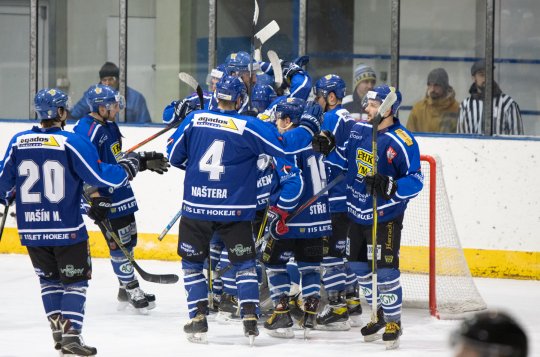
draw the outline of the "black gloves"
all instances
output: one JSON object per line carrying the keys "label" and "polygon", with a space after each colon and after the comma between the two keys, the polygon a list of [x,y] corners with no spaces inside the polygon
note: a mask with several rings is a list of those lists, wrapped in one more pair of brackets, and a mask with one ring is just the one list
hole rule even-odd
{"label": "black gloves", "polygon": [[118,164],[122,166],[125,170],[128,176],[129,180],[132,180],[137,174],[139,170],[139,154],[133,152],[129,152],[131,153],[126,154],[123,158],[118,161]]}
{"label": "black gloves", "polygon": [[90,207],[87,214],[89,218],[90,218],[96,222],[101,222],[107,218],[110,211],[111,205],[111,201],[109,197],[97,196],[99,197],[92,197],[91,200]]}
{"label": "black gloves", "polygon": [[139,158],[140,164],[139,171],[143,171],[147,169],[156,173],[161,174],[168,171],[168,167],[170,166],[168,159],[161,153],[153,151],[151,152],[143,152],[139,153]]}
{"label": "black gloves", "polygon": [[326,156],[335,148],[335,138],[333,134],[327,130],[323,130],[322,132],[318,134],[313,136],[312,143],[312,147],[315,152],[319,152]]}
{"label": "black gloves", "polygon": [[366,189],[367,193],[373,195],[374,191],[380,196],[387,200],[390,200],[397,190],[398,185],[394,178],[377,173],[375,176],[365,176]]}
{"label": "black gloves", "polygon": [[304,112],[301,117],[299,122],[299,126],[303,126],[307,129],[314,135],[319,133],[323,117],[323,110],[320,105],[314,102],[307,102],[305,107]]}
{"label": "black gloves", "polygon": [[177,102],[174,109],[174,114],[172,122],[173,123],[184,120],[187,115],[196,110],[200,110],[200,103],[198,98],[191,98],[189,97]]}

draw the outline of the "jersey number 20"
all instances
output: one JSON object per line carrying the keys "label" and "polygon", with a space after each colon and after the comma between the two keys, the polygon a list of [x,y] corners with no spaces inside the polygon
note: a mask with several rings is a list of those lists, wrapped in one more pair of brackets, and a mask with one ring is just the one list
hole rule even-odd
{"label": "jersey number 20", "polygon": [[22,203],[41,203],[41,192],[31,192],[31,190],[36,183],[43,177],[43,192],[46,198],[52,203],[57,203],[61,201],[65,195],[64,168],[60,162],[51,160],[45,161],[42,166],[42,177],[38,165],[32,160],[23,160],[18,167],[18,172],[19,176],[25,176],[26,178],[20,187],[20,195]]}

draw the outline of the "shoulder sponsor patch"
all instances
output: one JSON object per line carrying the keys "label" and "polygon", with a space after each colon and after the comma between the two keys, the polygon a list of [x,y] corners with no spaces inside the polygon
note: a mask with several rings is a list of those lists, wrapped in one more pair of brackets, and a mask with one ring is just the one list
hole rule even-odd
{"label": "shoulder sponsor patch", "polygon": [[407,144],[407,146],[409,146],[413,145],[413,141],[409,134],[407,133],[402,129],[397,129],[395,132],[401,140]]}
{"label": "shoulder sponsor patch", "polygon": [[220,130],[224,130],[230,132],[236,133],[240,135],[242,134],[244,130],[246,125],[246,121],[228,116],[211,114],[212,113],[203,113],[194,115],[193,123],[193,127],[208,127]]}
{"label": "shoulder sponsor patch", "polygon": [[49,149],[64,150],[64,144],[65,138],[59,135],[41,134],[31,134],[27,135],[23,135],[17,138],[17,145],[18,149],[46,148]]}

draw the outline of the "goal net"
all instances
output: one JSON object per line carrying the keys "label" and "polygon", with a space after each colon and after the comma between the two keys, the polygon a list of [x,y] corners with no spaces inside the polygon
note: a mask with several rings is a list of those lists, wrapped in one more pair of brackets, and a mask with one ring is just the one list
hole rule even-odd
{"label": "goal net", "polygon": [[462,318],[472,312],[485,309],[486,305],[479,293],[473,280],[463,252],[454,222],[445,186],[440,159],[422,154],[421,159],[422,170],[424,177],[424,187],[420,195],[411,200],[405,213],[401,242],[400,261],[400,267],[402,274],[403,297],[404,307],[428,308],[433,316],[444,319]]}

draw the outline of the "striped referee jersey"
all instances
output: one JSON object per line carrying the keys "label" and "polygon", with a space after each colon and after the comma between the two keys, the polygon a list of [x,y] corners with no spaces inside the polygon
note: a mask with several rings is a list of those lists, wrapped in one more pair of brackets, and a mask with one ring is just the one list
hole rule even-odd
{"label": "striped referee jersey", "polygon": [[[501,93],[493,98],[493,120],[492,122],[493,134],[498,135],[524,135],[523,124],[518,104],[507,94]],[[477,134],[483,134],[482,118],[483,112],[483,100],[474,96],[470,96],[461,102],[457,131],[458,133]]]}

